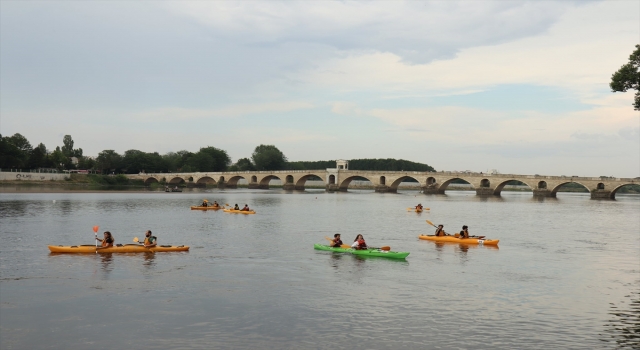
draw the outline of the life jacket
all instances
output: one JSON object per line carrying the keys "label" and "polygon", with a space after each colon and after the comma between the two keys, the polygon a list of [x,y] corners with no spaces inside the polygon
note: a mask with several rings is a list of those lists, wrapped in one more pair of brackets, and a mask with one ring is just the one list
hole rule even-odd
{"label": "life jacket", "polygon": [[150,237],[145,237],[144,244],[145,245],[151,245],[156,243],[157,239],[155,236],[148,236]]}
{"label": "life jacket", "polygon": [[332,246],[335,247],[339,247],[344,243],[341,240],[341,239],[334,238]]}
{"label": "life jacket", "polygon": [[101,246],[104,247],[113,246],[114,239],[111,237],[107,238],[104,238],[102,241]]}
{"label": "life jacket", "polygon": [[435,233],[436,236],[444,236],[444,232],[443,229],[439,228],[438,227]]}
{"label": "life jacket", "polygon": [[466,233],[466,237],[465,236],[465,230],[461,230],[463,231],[460,231],[460,238],[464,238],[468,238],[469,236],[467,231]]}
{"label": "life jacket", "polygon": [[366,241],[365,243],[364,239],[359,239],[357,240],[358,244],[358,249],[365,249],[367,248]]}

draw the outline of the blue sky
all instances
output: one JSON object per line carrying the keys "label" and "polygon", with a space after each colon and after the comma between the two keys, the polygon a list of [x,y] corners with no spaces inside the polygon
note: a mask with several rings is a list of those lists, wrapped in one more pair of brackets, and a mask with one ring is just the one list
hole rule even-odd
{"label": "blue sky", "polygon": [[426,163],[440,170],[498,170],[502,173],[633,177],[640,176],[640,114],[632,108],[633,93],[611,93],[608,87],[611,74],[624,64],[640,39],[640,1],[546,1],[378,2],[322,1],[216,2],[0,1],[0,134],[22,133],[34,144],[42,142],[50,149],[62,144],[62,137],[69,133],[88,156],[106,149],[168,152],[213,146],[227,150],[233,160],[249,156],[258,144],[275,144],[291,160],[319,160],[365,158],[399,158]]}

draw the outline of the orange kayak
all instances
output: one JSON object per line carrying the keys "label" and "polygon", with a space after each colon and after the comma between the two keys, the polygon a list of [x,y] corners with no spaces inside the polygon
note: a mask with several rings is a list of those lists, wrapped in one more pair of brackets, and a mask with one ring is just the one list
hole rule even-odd
{"label": "orange kayak", "polygon": [[95,245],[79,245],[73,246],[51,245],[47,246],[52,253],[126,253],[154,252],[189,251],[189,246],[180,245],[182,246],[161,245],[151,248],[147,248],[139,244],[126,244],[122,245],[116,245],[112,247],[101,249],[96,249]]}
{"label": "orange kayak", "polygon": [[434,241],[439,242],[448,242],[466,244],[492,245],[498,245],[499,240],[494,239],[466,238],[457,238],[454,236],[445,236],[425,235],[421,235],[417,238],[424,240]]}
{"label": "orange kayak", "polygon": [[220,206],[214,207],[210,206],[206,207],[200,206],[190,206],[191,210],[219,210],[223,208]]}
{"label": "orange kayak", "polygon": [[254,214],[257,213],[253,210],[247,211],[237,210],[229,209],[225,209],[222,211],[229,213],[247,214]]}

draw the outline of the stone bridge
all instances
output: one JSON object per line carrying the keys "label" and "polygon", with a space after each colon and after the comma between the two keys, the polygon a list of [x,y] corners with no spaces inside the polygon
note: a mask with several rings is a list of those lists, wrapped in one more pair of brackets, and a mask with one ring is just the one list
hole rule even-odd
{"label": "stone bridge", "polygon": [[326,191],[346,191],[353,180],[369,180],[376,192],[397,192],[401,182],[418,182],[420,190],[425,194],[444,194],[448,186],[456,180],[462,180],[472,185],[478,196],[499,196],[505,185],[515,180],[523,183],[528,186],[536,197],[555,197],[560,187],[566,184],[575,183],[582,185],[590,192],[593,199],[615,199],[616,192],[625,185],[640,184],[640,178],[582,177],[503,174],[487,174],[471,172],[424,172],[402,171],[363,171],[338,168],[339,169],[313,170],[251,171],[236,172],[180,173],[158,173],[127,175],[130,179],[141,179],[146,184],[157,182],[176,184],[184,182],[200,186],[216,186],[220,188],[237,188],[239,179],[246,179],[249,189],[268,189],[271,179],[278,179],[282,181],[284,190],[305,190],[306,181],[312,179],[324,181]]}

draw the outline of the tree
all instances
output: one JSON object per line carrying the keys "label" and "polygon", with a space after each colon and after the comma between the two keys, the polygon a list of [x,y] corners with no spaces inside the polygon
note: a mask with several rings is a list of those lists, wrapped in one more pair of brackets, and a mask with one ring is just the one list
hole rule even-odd
{"label": "tree", "polygon": [[66,134],[63,138],[63,146],[61,150],[65,156],[70,157],[74,156],[73,155],[73,148],[74,142],[71,136]]}
{"label": "tree", "polygon": [[235,164],[238,171],[252,171],[256,169],[250,159],[246,158],[241,158]]}
{"label": "tree", "polygon": [[96,167],[104,173],[105,170],[110,171],[114,171],[120,168],[120,165],[122,157],[118,153],[113,150],[104,150],[98,154],[98,156],[96,159]]}
{"label": "tree", "polygon": [[44,144],[40,143],[39,145],[32,149],[29,156],[28,167],[32,169],[47,167],[47,150]]}
{"label": "tree", "polygon": [[634,102],[634,110],[640,110],[640,74],[639,70],[640,64],[640,45],[635,45],[636,49],[629,57],[629,62],[621,67],[618,71],[613,74],[610,85],[612,92],[625,92],[631,89],[637,90],[636,91]]}
{"label": "tree", "polygon": [[287,159],[283,153],[277,148],[273,145],[262,145],[262,144],[256,147],[252,155],[253,164],[255,165],[256,170],[280,170],[284,169],[287,163]]}
{"label": "tree", "polygon": [[32,147],[29,141],[22,135],[18,133],[17,133],[12,136],[8,138],[9,142],[16,146],[19,150],[27,155],[32,151]]}
{"label": "tree", "polygon": [[56,147],[56,148],[49,156],[50,161],[53,163],[53,166],[60,170],[68,168],[71,164],[70,158],[65,155],[59,146]]}
{"label": "tree", "polygon": [[9,137],[3,137],[0,133],[0,168],[18,168],[22,165],[23,159],[23,154],[18,147],[17,147],[11,142]]}
{"label": "tree", "polygon": [[230,159],[226,151],[209,146],[202,148],[195,154],[193,154],[184,162],[183,171],[188,171],[185,169],[189,169],[192,171],[204,172],[215,171],[225,171],[230,163]]}

